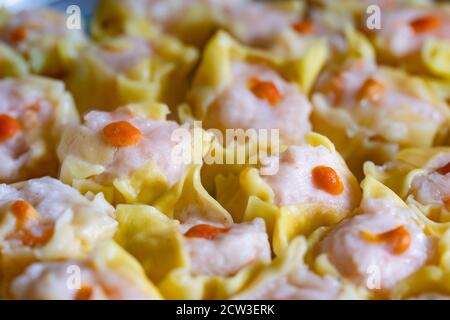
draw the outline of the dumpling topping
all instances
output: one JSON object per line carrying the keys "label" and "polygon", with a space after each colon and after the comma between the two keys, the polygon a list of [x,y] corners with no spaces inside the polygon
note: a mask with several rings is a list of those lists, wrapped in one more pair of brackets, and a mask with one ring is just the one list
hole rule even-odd
{"label": "dumpling topping", "polygon": [[342,193],[344,189],[343,184],[335,170],[329,167],[325,166],[318,166],[313,169],[312,174],[313,181],[316,186],[321,189],[333,195],[338,195]]}
{"label": "dumpling topping", "polygon": [[365,240],[369,242],[378,243],[389,243],[392,247],[392,252],[395,254],[401,254],[405,252],[409,247],[411,243],[411,237],[409,232],[404,226],[400,226],[396,228],[379,234],[373,234],[369,232],[365,231],[361,231],[361,237]]}
{"label": "dumpling topping", "polygon": [[14,118],[6,114],[1,114],[0,117],[0,143],[2,143],[12,138],[19,131],[21,127],[19,122]]}
{"label": "dumpling topping", "polygon": [[430,15],[428,16],[424,16],[416,18],[410,22],[411,27],[413,28],[416,33],[420,33],[429,32],[434,30],[440,27],[441,23],[440,19],[439,18],[435,16]]}
{"label": "dumpling topping", "polygon": [[256,78],[251,78],[249,81],[249,89],[253,92],[255,96],[270,103],[272,106],[276,106],[280,101],[282,97],[276,86],[272,82],[266,81],[262,81]]}
{"label": "dumpling topping", "polygon": [[293,29],[301,34],[308,34],[312,33],[314,29],[314,25],[309,21],[306,20],[298,22],[292,25]]}
{"label": "dumpling topping", "polygon": [[368,100],[371,102],[375,102],[379,100],[384,91],[384,87],[382,83],[372,78],[368,78],[364,83],[360,89],[357,94],[357,98],[360,100]]}
{"label": "dumpling topping", "polygon": [[218,235],[223,233],[227,233],[230,229],[231,228],[219,228],[211,225],[205,224],[198,224],[189,229],[184,235],[185,237],[190,238],[201,238],[209,240],[213,240]]}
{"label": "dumpling topping", "polygon": [[103,128],[102,133],[105,142],[115,147],[125,147],[137,144],[142,138],[142,133],[135,127],[126,121],[117,121],[119,122],[114,122],[107,125]]}

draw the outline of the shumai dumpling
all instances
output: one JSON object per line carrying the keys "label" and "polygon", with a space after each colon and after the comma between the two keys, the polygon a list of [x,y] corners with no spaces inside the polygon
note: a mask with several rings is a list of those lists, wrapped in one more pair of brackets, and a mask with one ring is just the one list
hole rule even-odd
{"label": "shumai dumpling", "polygon": [[127,0],[123,1],[111,0],[105,0],[100,2],[99,8],[94,23],[94,34],[98,36],[115,35],[122,33],[150,33],[156,30],[165,32],[178,37],[185,42],[201,46],[206,42],[209,36],[219,28],[225,28],[245,44],[260,45],[265,45],[279,32],[284,28],[295,22],[299,17],[302,7],[299,1],[283,0],[276,3],[257,2],[248,0]]}
{"label": "shumai dumpling", "polygon": [[[337,57],[345,52],[347,48],[347,41],[345,37],[345,28],[349,28],[353,25],[342,18],[338,12],[332,10],[310,9],[307,15],[298,20],[289,27],[278,33],[273,39],[267,49],[283,57],[290,59],[294,59],[302,56],[307,53],[310,47],[321,41],[327,43],[329,48],[328,57],[328,61]],[[313,58],[320,59],[316,53]]]}
{"label": "shumai dumpling", "polygon": [[111,241],[98,246],[88,258],[81,260],[72,260],[49,262],[36,262],[27,267],[22,273],[13,279],[6,290],[7,299],[34,300],[137,300],[160,299],[161,297],[154,285],[146,278],[142,268],[134,258],[116,244]]}
{"label": "shumai dumpling", "polygon": [[42,74],[52,76],[61,76],[76,58],[78,50],[86,43],[86,39],[81,29],[71,29],[66,26],[66,16],[47,9],[38,9],[36,10],[27,10],[16,13],[0,12],[0,40],[9,45],[24,57],[29,65],[29,69],[34,73]]}
{"label": "shumai dumpling", "polygon": [[425,266],[413,274],[396,285],[390,292],[390,298],[397,300],[402,299],[425,300],[446,300],[450,299],[450,271],[448,261],[448,257],[450,241],[449,223],[447,223],[440,239],[439,240],[437,257],[433,263]]}
{"label": "shumai dumpling", "polygon": [[381,54],[381,58],[391,62],[405,66],[408,70],[419,71],[425,71],[435,76],[450,78],[450,6],[446,5],[438,5],[434,4],[433,6],[422,6],[389,10],[383,13],[383,26],[380,30],[376,30],[375,43]]}
{"label": "shumai dumpling", "polygon": [[371,178],[367,178],[363,183],[364,196],[357,215],[346,219],[333,228],[329,232],[318,244],[318,252],[325,255],[329,261],[341,275],[357,284],[379,293],[388,291],[401,281],[418,270],[432,259],[435,253],[436,238],[430,232],[418,217],[418,212],[408,206],[389,189]]}
{"label": "shumai dumpling", "polygon": [[266,159],[261,167],[247,167],[236,173],[225,172],[217,174],[215,195],[217,199],[231,214],[235,221],[245,221],[260,217],[265,220],[275,254],[279,255],[296,235],[308,235],[317,228],[323,226],[329,226],[337,223],[350,214],[360,201],[361,194],[358,182],[332,144],[327,138],[311,132],[305,138],[306,142],[302,145],[290,146],[280,154],[272,156]]}
{"label": "shumai dumpling", "polygon": [[318,82],[318,92],[313,99],[315,107],[312,119],[314,129],[318,132],[329,136],[348,163],[351,169],[358,177],[362,177],[362,165],[365,160],[371,160],[377,163],[381,163],[392,159],[398,150],[410,147],[426,148],[438,143],[442,143],[448,131],[450,120],[450,111],[445,102],[438,98],[430,88],[419,78],[407,74],[399,70],[378,66],[370,59],[350,59],[337,70],[325,71]]}
{"label": "shumai dumpling", "polygon": [[55,80],[31,76],[22,78],[5,78],[0,80],[0,182],[10,183],[35,177],[47,175],[57,176],[58,164],[55,150],[63,127],[71,123],[78,123],[79,119],[71,95],[65,91],[63,83]]}
{"label": "shumai dumpling", "polygon": [[254,281],[248,285],[245,289],[232,298],[242,300],[328,300],[361,299],[368,295],[364,290],[353,285],[340,277],[329,275],[320,275],[312,271],[304,262],[304,256],[306,249],[306,242],[303,238],[299,237],[292,241],[287,250],[282,255],[278,257],[256,277]]}
{"label": "shumai dumpling", "polygon": [[[184,175],[189,163],[178,157],[178,151],[183,150],[190,150],[191,146],[189,139],[178,139],[175,133],[179,130],[187,131],[189,127],[178,125],[175,121],[155,120],[147,114],[154,106],[143,106],[131,105],[119,108],[112,112],[92,111],[85,115],[83,125],[69,127],[65,130],[57,153],[62,161],[61,180],[76,186],[84,191],[103,191],[109,196],[113,197],[112,201],[133,203],[137,201],[146,203],[151,201],[178,182]],[[161,108],[165,110],[162,105],[155,105],[156,109]]]}
{"label": "shumai dumpling", "polygon": [[72,68],[64,79],[74,96],[78,108],[83,112],[94,109],[111,110],[122,105],[130,103],[161,101],[175,106],[183,97],[187,88],[187,76],[196,62],[198,53],[194,48],[185,46],[175,39],[162,35],[150,37],[126,36],[103,40],[98,43],[92,43],[80,53],[78,64]]}
{"label": "shumai dumpling", "polygon": [[193,109],[194,116],[203,121],[202,126],[208,128],[216,128],[225,131],[229,129],[268,129],[274,129],[279,130],[279,139],[286,144],[294,144],[302,142],[304,134],[312,129],[309,119],[312,107],[305,93],[300,89],[301,85],[297,79],[290,79],[284,75],[289,65],[274,61],[269,57],[259,52],[251,52],[251,49],[242,47],[226,34],[219,32],[210,42],[205,50],[201,64],[198,69],[188,97],[188,101]]}
{"label": "shumai dumpling", "polygon": [[182,222],[170,218],[153,207],[138,205],[119,205],[117,209],[117,218],[119,222],[119,230],[115,237],[116,241],[139,260],[143,266],[149,278],[157,284],[163,295],[170,299],[199,299],[226,298],[244,285],[253,272],[254,268],[271,261],[271,251],[264,221],[258,218],[251,221],[240,223],[221,223],[213,221],[199,219],[194,216]]}
{"label": "shumai dumpling", "polygon": [[408,203],[416,205],[427,217],[435,221],[444,222],[450,221],[450,148],[446,147],[423,149],[405,149],[398,154],[393,161],[386,163],[381,166],[376,166],[372,163],[366,163],[364,169],[365,173],[387,185]]}
{"label": "shumai dumpling", "polygon": [[30,180],[10,185],[0,184],[0,214],[1,218],[0,231],[0,242],[1,266],[3,274],[16,273],[24,265],[35,260],[43,260],[84,257],[99,241],[112,238],[117,228],[117,223],[114,218],[115,210],[104,198],[102,194],[82,196],[77,190],[70,187],[53,178],[46,177]]}
{"label": "shumai dumpling", "polygon": [[184,244],[189,260],[190,269],[193,275],[214,275],[227,276],[235,274],[241,269],[258,261],[266,262],[270,262],[271,258],[271,251],[263,219],[256,219],[253,221],[239,224],[225,225],[198,220],[188,221],[180,225],[180,230],[184,236]]}

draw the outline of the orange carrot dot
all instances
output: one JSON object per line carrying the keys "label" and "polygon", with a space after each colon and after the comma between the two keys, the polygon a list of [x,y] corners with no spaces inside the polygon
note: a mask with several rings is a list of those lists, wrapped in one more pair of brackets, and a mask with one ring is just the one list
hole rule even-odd
{"label": "orange carrot dot", "polygon": [[201,224],[194,226],[187,231],[184,235],[189,238],[202,238],[210,240],[214,239],[218,235],[223,233],[227,233],[230,229],[231,228],[220,228],[213,226],[205,224]]}
{"label": "orange carrot dot", "polygon": [[450,197],[446,197],[448,198],[444,199],[444,205],[447,210],[450,210]]}
{"label": "orange carrot dot", "polygon": [[360,89],[357,94],[357,98],[360,100],[368,100],[373,102],[378,101],[384,92],[385,89],[383,84],[380,82],[372,78],[368,78],[370,79],[366,80]]}
{"label": "orange carrot dot", "polygon": [[113,146],[118,147],[124,147],[134,145],[138,143],[142,138],[142,134],[139,129],[138,129],[126,121],[120,121],[118,122],[110,123],[103,128],[102,134],[105,142]]}
{"label": "orange carrot dot", "polygon": [[10,35],[10,41],[14,43],[18,43],[21,42],[26,39],[27,34],[27,30],[24,26],[20,26],[14,29],[13,29]]}
{"label": "orange carrot dot", "polygon": [[282,97],[278,89],[273,82],[267,81],[262,81],[256,78],[251,78],[248,82],[248,86],[255,96],[268,102],[273,106],[275,106],[281,101]]}
{"label": "orange carrot dot", "polygon": [[27,228],[22,228],[17,230],[11,234],[7,236],[7,240],[14,240],[19,241],[25,246],[32,248],[39,247],[43,246],[48,243],[53,236],[54,232],[54,228],[53,224],[49,223],[45,223],[33,229],[33,231]]}
{"label": "orange carrot dot", "polygon": [[77,292],[75,296],[75,300],[90,300],[92,297],[93,293],[93,289],[92,287],[83,285]]}
{"label": "orange carrot dot", "polygon": [[0,117],[0,143],[2,143],[10,139],[15,136],[15,135],[20,129],[21,128],[19,123],[17,120],[10,116],[5,114],[1,114]]}
{"label": "orange carrot dot", "polygon": [[316,187],[325,191],[330,194],[334,195],[338,195],[342,193],[344,189],[344,186],[339,176],[334,169],[326,166],[317,166],[312,171],[312,180]]}
{"label": "orange carrot dot", "polygon": [[11,210],[15,217],[16,217],[19,229],[20,228],[25,226],[25,225],[28,221],[38,219],[39,215],[32,205],[27,202],[23,200],[16,200],[11,206]]}
{"label": "orange carrot dot", "polygon": [[445,175],[449,173],[450,171],[450,163],[449,161],[446,165],[436,170],[439,173],[443,175]]}
{"label": "orange carrot dot", "polygon": [[403,226],[399,226],[389,231],[379,234],[373,234],[366,231],[361,231],[361,237],[365,240],[369,242],[378,243],[387,243],[391,244],[393,253],[397,255],[405,252],[409,247],[412,241],[411,236],[408,230]]}
{"label": "orange carrot dot", "polygon": [[313,25],[310,21],[304,20],[306,21],[301,21],[296,23],[292,26],[294,30],[302,34],[307,34],[312,33],[313,29]]}
{"label": "orange carrot dot", "polygon": [[425,16],[414,19],[410,22],[410,26],[413,28],[416,33],[423,33],[432,31],[438,28],[441,24],[441,22],[439,18],[434,16]]}

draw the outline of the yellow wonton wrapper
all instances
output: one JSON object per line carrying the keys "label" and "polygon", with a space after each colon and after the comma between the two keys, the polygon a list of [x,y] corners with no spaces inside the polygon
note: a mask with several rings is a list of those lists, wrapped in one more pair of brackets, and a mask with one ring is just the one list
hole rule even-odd
{"label": "yellow wonton wrapper", "polygon": [[167,192],[158,199],[153,205],[172,219],[183,221],[193,216],[201,219],[225,224],[234,222],[231,216],[211,195],[210,196],[202,184],[201,177],[201,165],[191,167],[186,175],[186,178],[182,180],[175,185]]}
{"label": "yellow wonton wrapper", "polygon": [[99,245],[98,248],[92,253],[91,258],[93,260],[94,266],[101,270],[104,268],[111,270],[129,281],[138,288],[151,299],[162,299],[162,297],[158,290],[151,281],[147,278],[143,269],[137,260],[114,241],[109,241]]}
{"label": "yellow wonton wrapper", "polygon": [[411,183],[415,177],[427,172],[430,162],[437,157],[445,153],[450,153],[450,147],[435,147],[437,148],[419,149],[405,149],[398,153],[393,161],[386,166],[377,166],[372,162],[365,163],[364,170],[366,176],[371,176],[384,184],[397,193],[404,201],[417,207],[429,218],[436,221],[450,222],[450,214],[444,206],[436,205],[426,205],[419,202],[411,195]]}
{"label": "yellow wonton wrapper", "polygon": [[[131,103],[148,103],[159,101],[166,103],[173,107],[180,102],[184,95],[188,85],[188,76],[197,61],[198,53],[196,49],[184,45],[172,37],[161,35],[156,35],[148,38],[139,38],[140,41],[146,41],[153,52],[139,60],[125,72],[118,72],[106,64],[96,55],[94,46],[88,47],[80,56],[77,65],[72,68],[65,80],[75,99],[78,107],[82,113],[91,109],[113,110],[117,107]],[[103,41],[97,45],[120,55],[120,50],[129,50],[134,38],[120,37]]]}
{"label": "yellow wonton wrapper", "polygon": [[[215,192],[217,200],[230,212],[235,222],[250,221],[257,217],[265,219],[267,229],[274,253],[278,255],[284,251],[292,239],[299,235],[308,235],[319,227],[333,225],[345,218],[351,212],[335,207],[314,203],[277,207],[274,203],[273,189],[261,178],[257,168],[245,166],[240,170],[229,168],[225,165],[221,171],[220,167],[213,170],[217,175],[215,179]],[[325,137],[315,133],[305,135],[305,142],[312,146],[322,145],[333,153],[337,153],[332,143]],[[359,191],[358,182],[349,170],[342,173],[355,188]],[[345,161],[339,156],[345,169]]]}
{"label": "yellow wonton wrapper", "polygon": [[16,52],[11,48],[4,44],[0,44],[0,77],[4,77],[23,76],[29,73],[29,68],[27,62]]}
{"label": "yellow wonton wrapper", "polygon": [[200,275],[196,276],[190,275],[187,253],[183,246],[183,235],[179,230],[179,221],[171,219],[154,207],[141,205],[118,205],[117,210],[117,219],[119,223],[119,230],[115,237],[118,242],[141,263],[147,275],[158,287],[163,296],[168,299],[226,299],[240,291],[264,265],[259,263],[243,268],[235,275],[228,277]]}
{"label": "yellow wonton wrapper", "polygon": [[[242,1],[238,3],[227,3],[227,0],[218,3],[203,1],[169,0],[166,4],[162,4],[163,8],[167,10],[170,21],[164,21],[165,17],[161,17],[163,21],[152,20],[146,11],[145,1],[138,1],[133,5],[131,1],[115,0],[101,0],[92,25],[93,35],[98,38],[110,37],[122,34],[134,34],[147,35],[165,32],[177,37],[186,43],[199,47],[203,47],[213,33],[222,28],[227,30],[237,37],[245,38],[245,34],[247,26],[246,21],[238,21],[246,17],[233,18],[231,12],[238,10],[235,6],[241,5],[245,7],[252,5],[252,1]],[[276,10],[300,16],[305,6],[300,2],[295,0],[282,0],[270,5]],[[177,8],[183,9],[178,12]]]}

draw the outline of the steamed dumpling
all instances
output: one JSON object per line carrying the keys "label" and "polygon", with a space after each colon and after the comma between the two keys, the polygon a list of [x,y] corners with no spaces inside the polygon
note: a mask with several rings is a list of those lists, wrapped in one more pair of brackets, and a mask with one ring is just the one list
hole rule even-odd
{"label": "steamed dumpling", "polygon": [[258,218],[250,222],[229,225],[222,225],[201,221],[189,221],[180,225],[180,229],[184,234],[184,243],[185,249],[189,258],[190,272],[194,274],[229,276],[235,274],[241,269],[256,262],[270,262],[271,258],[271,251],[265,227],[264,221]]}
{"label": "steamed dumpling", "polygon": [[93,198],[87,198],[74,189],[53,178],[46,177],[38,179],[34,179],[12,185],[0,184],[0,212],[2,222],[0,226],[0,250],[4,257],[18,255],[22,252],[32,253],[38,258],[52,258],[75,257],[81,256],[90,250],[98,242],[112,237],[117,229],[117,223],[114,218],[114,209],[100,194]]}
{"label": "steamed dumpling", "polygon": [[233,80],[221,91],[211,104],[204,119],[205,126],[210,128],[231,129],[278,129],[281,141],[291,144],[301,142],[305,133],[311,130],[309,118],[312,108],[306,96],[301,92],[296,84],[286,81],[275,71],[263,65],[238,62],[232,62],[232,68]]}
{"label": "steamed dumpling", "polygon": [[427,236],[412,218],[411,209],[394,207],[389,201],[382,199],[370,199],[362,205],[363,213],[343,221],[320,243],[320,251],[327,254],[330,261],[339,271],[342,275],[361,285],[373,286],[368,289],[387,290],[422,267],[433,255],[433,238]]}
{"label": "steamed dumpling", "polygon": [[58,168],[58,162],[56,158],[55,146],[59,137],[63,125],[78,122],[78,115],[70,95],[64,91],[63,83],[42,78],[29,77],[20,79],[7,78],[0,80],[0,163],[0,182],[10,183],[29,178],[47,175],[56,175]]}

